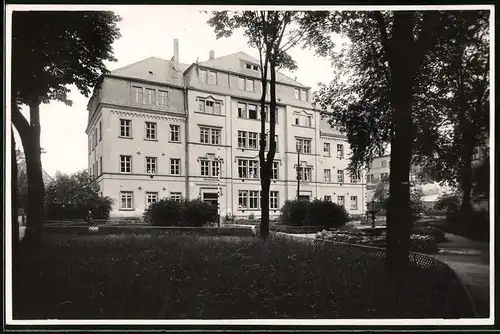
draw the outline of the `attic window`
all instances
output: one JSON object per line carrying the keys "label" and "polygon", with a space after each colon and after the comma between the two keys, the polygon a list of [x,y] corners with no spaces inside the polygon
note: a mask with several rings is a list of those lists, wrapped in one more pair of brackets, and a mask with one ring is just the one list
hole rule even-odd
{"label": "attic window", "polygon": [[257,71],[259,70],[259,66],[258,65],[248,64],[250,63],[245,63],[245,68],[248,69]]}

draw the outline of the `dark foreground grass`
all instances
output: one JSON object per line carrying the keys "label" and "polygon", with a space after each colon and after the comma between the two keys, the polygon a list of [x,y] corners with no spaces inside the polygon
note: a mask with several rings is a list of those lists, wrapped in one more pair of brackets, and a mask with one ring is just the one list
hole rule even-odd
{"label": "dark foreground grass", "polygon": [[178,234],[152,234],[93,236],[46,235],[42,251],[34,255],[21,252],[19,269],[14,278],[14,319],[194,319],[311,318],[335,319],[342,318],[446,318],[472,317],[470,306],[459,284],[437,269],[415,269],[404,278],[390,275],[386,272],[382,261],[365,254],[344,249],[330,249],[278,238],[263,242],[251,237],[193,236]]}

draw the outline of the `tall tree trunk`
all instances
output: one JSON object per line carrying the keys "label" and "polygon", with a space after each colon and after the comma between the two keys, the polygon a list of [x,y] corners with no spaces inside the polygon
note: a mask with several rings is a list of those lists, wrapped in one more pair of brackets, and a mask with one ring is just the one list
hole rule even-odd
{"label": "tall tree trunk", "polygon": [[393,271],[403,271],[407,269],[409,261],[409,239],[411,220],[409,178],[412,149],[412,115],[411,111],[415,68],[412,65],[413,23],[413,12],[395,12],[391,50],[392,96],[392,105],[393,133],[391,139],[390,196],[387,211],[387,267]]}
{"label": "tall tree trunk", "polygon": [[27,217],[27,225],[26,234],[23,241],[32,246],[37,247],[41,243],[42,233],[42,225],[44,217],[44,186],[42,172],[40,138],[40,115],[39,113],[40,101],[35,101],[30,104],[30,126],[31,134],[29,138],[28,146],[24,146],[27,169],[28,181],[28,194]]}
{"label": "tall tree trunk", "polygon": [[13,265],[15,265],[17,257],[19,241],[19,213],[18,202],[17,189],[18,169],[16,155],[16,146],[14,134],[14,130],[12,127],[12,143],[11,172],[11,185],[12,207],[12,257]]}

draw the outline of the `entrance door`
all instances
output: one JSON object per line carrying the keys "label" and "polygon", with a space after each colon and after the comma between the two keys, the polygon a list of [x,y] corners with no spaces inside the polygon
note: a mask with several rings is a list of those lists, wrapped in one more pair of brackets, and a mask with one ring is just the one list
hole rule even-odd
{"label": "entrance door", "polygon": [[202,198],[203,202],[207,203],[210,205],[211,205],[213,211],[214,219],[217,217],[218,210],[217,206],[218,202],[218,198],[217,193],[212,193],[207,192],[202,194]]}

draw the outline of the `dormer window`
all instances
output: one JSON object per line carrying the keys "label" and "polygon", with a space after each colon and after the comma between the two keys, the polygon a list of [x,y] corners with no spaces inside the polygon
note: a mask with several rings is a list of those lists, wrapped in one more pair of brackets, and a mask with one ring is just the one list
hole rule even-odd
{"label": "dormer window", "polygon": [[252,64],[248,63],[245,63],[244,66],[244,68],[251,70],[257,71],[259,70],[259,66],[257,65]]}

